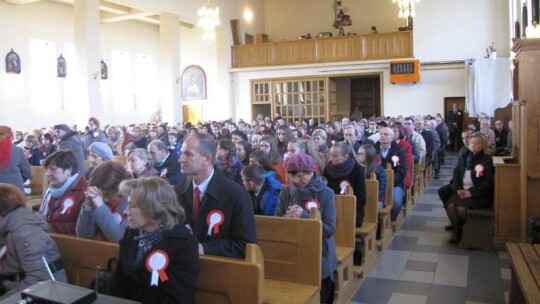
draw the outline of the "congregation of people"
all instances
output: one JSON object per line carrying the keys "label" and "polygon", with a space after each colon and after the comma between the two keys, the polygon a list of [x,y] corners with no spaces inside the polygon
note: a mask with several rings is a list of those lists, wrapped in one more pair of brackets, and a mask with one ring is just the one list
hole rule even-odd
{"label": "congregation of people", "polygon": [[[491,119],[485,115],[463,130],[463,111],[455,107],[447,114],[364,118],[357,108],[348,119],[323,122],[310,119],[295,122],[287,121],[277,114],[273,119],[259,115],[253,121],[233,120],[177,124],[147,123],[124,126],[102,125],[98,118],[91,117],[83,132],[63,123],[30,132],[12,131],[8,126],[0,126],[0,227],[10,227],[0,230],[0,254],[3,264],[0,268],[1,293],[4,297],[48,278],[46,267],[41,261],[43,255],[57,280],[68,281],[61,262],[58,248],[48,233],[59,233],[120,244],[120,255],[111,286],[111,295],[148,303],[195,303],[195,285],[200,271],[199,255],[211,255],[241,259],[245,258],[246,243],[257,243],[255,215],[309,218],[313,207],[320,211],[323,233],[320,303],[332,303],[334,292],[334,272],[338,263],[333,235],[336,228],[335,196],[351,191],[356,199],[356,227],[362,227],[366,202],[365,181],[374,174],[378,182],[378,209],[385,208],[386,187],[393,188],[392,222],[397,220],[403,206],[407,189],[411,187],[417,174],[414,164],[422,162],[434,170],[434,179],[438,178],[448,150],[459,150],[451,184],[444,186],[438,191],[451,223],[445,229],[453,231],[452,243],[459,242],[469,208],[490,208],[493,203],[494,171],[492,155],[509,155],[511,150],[512,122],[506,127],[499,119],[491,129]],[[44,166],[49,183],[36,214],[25,207],[25,195],[29,195],[30,166]],[[150,259],[165,259],[166,278],[153,281]],[[394,171],[393,185],[387,183],[385,168]]]}

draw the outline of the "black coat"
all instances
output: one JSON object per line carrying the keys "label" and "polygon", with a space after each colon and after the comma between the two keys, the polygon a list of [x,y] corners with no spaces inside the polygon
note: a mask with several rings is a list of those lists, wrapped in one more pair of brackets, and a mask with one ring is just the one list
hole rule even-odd
{"label": "black coat", "polygon": [[[447,117],[447,124],[449,128],[450,132],[454,133],[455,132],[461,132],[462,128],[462,124],[464,116],[462,111],[458,109],[455,114],[453,110],[452,110],[448,112]],[[454,123],[456,123],[456,126],[454,126]]]}
{"label": "black coat", "polygon": [[155,167],[158,172],[159,176],[165,179],[172,185],[178,185],[182,184],[186,181],[186,177],[181,173],[181,168],[177,157],[173,153],[169,153],[169,154],[165,160],[162,164],[155,164]]}
{"label": "black coat", "polygon": [[[400,187],[405,188],[404,184],[404,180],[406,175],[407,169],[407,161],[405,153],[401,147],[393,140],[387,154],[387,158],[383,158],[380,151],[381,151],[380,142],[375,143],[375,148],[382,161],[381,164],[384,169],[386,169],[386,164],[390,163],[392,168],[394,172],[394,187]],[[395,156],[397,156],[396,163],[391,159]],[[387,187],[389,186],[387,183]]]}
{"label": "black coat", "polygon": [[434,140],[433,135],[429,130],[425,129],[422,129],[419,133],[420,133],[424,140],[426,145],[426,165],[430,164],[433,158],[433,156],[435,145],[435,138]]}
{"label": "black coat", "polygon": [[[495,169],[493,163],[492,157],[481,152],[480,153],[472,155],[472,166],[470,171],[473,187],[469,189],[472,198],[480,202],[480,206],[489,207],[493,206],[494,194],[494,179]],[[473,153],[469,151],[466,151],[463,156],[458,159],[458,163],[453,173],[452,189],[455,194],[459,190],[464,190],[463,184],[463,180],[466,170],[467,157]]]}
{"label": "black coat", "polygon": [[[191,226],[196,237],[203,246],[205,255],[213,255],[243,259],[245,256],[245,247],[246,243],[257,243],[256,230],[252,202],[249,193],[243,188],[233,181],[223,176],[219,169],[215,168],[214,174],[209,183],[206,192],[202,198],[197,218],[194,220],[193,211],[193,182],[190,180],[175,189],[180,203],[183,207],[186,213],[186,223]],[[208,235],[209,224],[207,223],[208,215],[213,211],[218,211],[222,212],[224,218],[222,224],[217,228],[212,229],[210,235]]]}
{"label": "black coat", "polygon": [[[164,233],[161,241],[156,244],[143,259],[141,265],[134,266],[135,257],[138,250],[138,241],[133,238],[138,235],[138,230],[127,229],[120,243],[120,251],[117,268],[113,278],[112,287],[112,295],[145,303],[195,303],[195,288],[199,275],[200,265],[198,251],[198,244],[195,238],[184,225],[178,224],[171,230]],[[146,259],[156,250],[164,251],[169,257],[168,267],[164,270],[169,279],[164,282],[159,277],[157,286],[150,286],[152,272],[146,268]]]}
{"label": "black coat", "polygon": [[340,194],[341,190],[340,183],[345,180],[349,182],[353,190],[354,194],[356,198],[356,227],[360,227],[363,223],[364,214],[364,207],[366,202],[365,175],[365,169],[361,166],[356,163],[354,167],[349,175],[343,178],[334,178],[325,168],[324,176],[327,180],[328,184],[326,185],[333,190],[335,194]]}

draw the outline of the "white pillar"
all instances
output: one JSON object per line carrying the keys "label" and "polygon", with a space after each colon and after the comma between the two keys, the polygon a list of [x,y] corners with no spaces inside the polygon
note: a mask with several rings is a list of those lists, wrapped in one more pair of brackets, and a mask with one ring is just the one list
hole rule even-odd
{"label": "white pillar", "polygon": [[162,121],[171,124],[183,121],[182,110],[182,102],[180,96],[180,91],[181,87],[180,82],[180,39],[179,20],[177,15],[163,12],[160,16],[160,73],[161,97]]}
{"label": "white pillar", "polygon": [[80,130],[84,129],[90,116],[96,116],[99,120],[103,113],[103,109],[100,92],[100,82],[101,78],[100,73],[101,66],[100,31],[100,0],[74,0],[74,39],[77,52],[79,73],[80,87],[78,88],[80,104],[77,105],[76,121]]}

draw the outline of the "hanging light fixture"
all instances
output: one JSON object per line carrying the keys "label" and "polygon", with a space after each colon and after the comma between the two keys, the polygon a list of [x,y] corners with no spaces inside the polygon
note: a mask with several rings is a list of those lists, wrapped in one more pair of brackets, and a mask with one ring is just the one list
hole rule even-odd
{"label": "hanging light fixture", "polygon": [[198,12],[199,19],[197,25],[204,30],[203,39],[210,41],[215,39],[215,27],[220,25],[219,14],[219,7],[211,8],[210,5],[210,0],[208,0],[207,4],[199,9]]}
{"label": "hanging light fixture", "polygon": [[399,18],[402,18],[407,19],[409,16],[414,18],[415,16],[415,4],[416,2],[420,2],[420,0],[392,0],[392,3],[397,3],[399,8],[399,12],[398,14]]}

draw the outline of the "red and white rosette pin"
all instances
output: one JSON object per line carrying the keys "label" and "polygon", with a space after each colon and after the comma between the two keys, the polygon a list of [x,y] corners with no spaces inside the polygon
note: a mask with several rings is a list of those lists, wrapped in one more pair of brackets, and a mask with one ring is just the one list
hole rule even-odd
{"label": "red and white rosette pin", "polygon": [[344,180],[340,182],[340,190],[341,188],[340,194],[343,195],[344,195],[348,187],[351,187],[351,185],[349,181],[345,180]]}
{"label": "red and white rosette pin", "polygon": [[311,199],[305,203],[305,208],[309,213],[311,210],[311,208],[315,208],[320,209],[320,203],[319,201],[315,199]]}
{"label": "red and white rosette pin", "polygon": [[208,213],[207,218],[208,230],[207,235],[211,237],[212,233],[215,235],[219,233],[219,227],[224,221],[224,215],[222,211],[218,210],[212,210],[212,211]]}
{"label": "red and white rosette pin", "polygon": [[62,215],[66,214],[67,212],[68,216],[70,214],[72,209],[75,204],[75,198],[71,196],[68,196],[62,200],[60,204],[60,205],[62,209],[60,213]]}
{"label": "red and white rosette pin", "polygon": [[475,169],[476,173],[476,177],[478,178],[483,175],[485,168],[482,164],[477,164],[474,169]]}
{"label": "red and white rosette pin", "polygon": [[165,168],[160,172],[160,177],[165,178],[167,177],[168,170],[169,169]]}
{"label": "red and white rosette pin", "polygon": [[124,219],[123,215],[117,212],[114,212],[113,215],[114,220],[117,224],[121,224],[122,223]]}
{"label": "red and white rosette pin", "polygon": [[166,252],[160,250],[156,250],[151,252],[148,256],[146,260],[146,266],[147,270],[151,272],[151,279],[150,286],[158,286],[158,277],[163,283],[169,279],[165,271],[168,266],[169,262],[169,258]]}
{"label": "red and white rosette pin", "polygon": [[99,135],[99,131],[98,133],[97,131],[93,133],[93,135],[96,139]]}
{"label": "red and white rosette pin", "polygon": [[391,158],[391,159],[393,163],[393,167],[395,167],[399,166],[400,163],[398,162],[400,161],[399,156],[395,155],[394,154]]}

